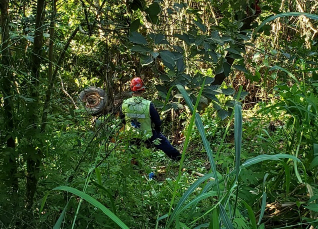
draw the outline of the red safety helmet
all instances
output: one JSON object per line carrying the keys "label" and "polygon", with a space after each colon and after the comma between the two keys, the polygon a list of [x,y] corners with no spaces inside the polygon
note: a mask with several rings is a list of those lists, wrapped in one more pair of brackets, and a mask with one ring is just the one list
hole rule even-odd
{"label": "red safety helmet", "polygon": [[145,89],[142,79],[140,77],[136,77],[132,79],[130,85],[131,90],[135,92],[137,91],[141,91],[145,90]]}

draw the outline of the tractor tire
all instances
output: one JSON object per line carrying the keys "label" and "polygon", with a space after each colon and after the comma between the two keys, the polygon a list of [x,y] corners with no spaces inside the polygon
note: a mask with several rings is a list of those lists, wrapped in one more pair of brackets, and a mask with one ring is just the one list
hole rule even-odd
{"label": "tractor tire", "polygon": [[97,88],[92,86],[82,91],[81,92],[79,95],[80,100],[84,103],[85,107],[85,108],[91,115],[95,116],[101,114],[104,110],[107,104],[107,96],[104,90],[100,88]]}

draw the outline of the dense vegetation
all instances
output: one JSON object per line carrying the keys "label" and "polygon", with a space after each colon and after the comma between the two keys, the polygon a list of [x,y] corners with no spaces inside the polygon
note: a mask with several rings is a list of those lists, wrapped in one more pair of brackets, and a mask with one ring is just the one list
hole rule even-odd
{"label": "dense vegetation", "polygon": [[[218,1],[196,0],[175,1],[159,0],[128,0],[124,1],[104,0],[36,0],[0,0],[1,11],[0,102],[0,228],[251,228],[316,228],[318,207],[317,173],[318,165],[318,66],[317,62],[318,36],[318,3],[314,0],[275,1],[271,0],[222,0]],[[127,97],[129,79],[136,76],[142,77],[147,85],[146,97],[154,102],[163,120],[163,132],[182,153],[181,162],[171,161],[161,152],[151,148],[130,145],[121,130],[122,124],[117,115],[122,101]],[[79,93],[89,86],[103,87],[107,95],[107,103],[103,115],[92,116],[78,99]],[[131,163],[133,156],[139,162],[137,166]],[[148,175],[153,171],[157,177],[150,179]]]}

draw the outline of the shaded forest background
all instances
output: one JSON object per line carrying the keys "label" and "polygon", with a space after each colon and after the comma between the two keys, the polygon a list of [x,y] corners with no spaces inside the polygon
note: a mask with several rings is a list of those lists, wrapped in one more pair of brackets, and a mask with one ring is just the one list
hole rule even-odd
{"label": "shaded forest background", "polygon": [[[0,0],[1,11],[0,108],[0,166],[0,228],[7,228],[89,228],[113,228],[117,227],[142,228],[285,228],[293,224],[297,228],[313,228],[317,225],[318,197],[316,186],[318,159],[317,125],[318,85],[317,63],[318,21],[318,3],[314,0],[232,0],[210,1],[205,0],[169,1],[128,0],[124,1],[88,0],[52,1]],[[184,157],[180,165],[169,161],[161,153],[142,147],[142,171],[136,171],[130,164],[132,148],[118,135],[121,125],[116,116],[122,100],[128,96],[130,78],[141,76],[147,86],[147,97],[154,102],[163,119],[163,131],[183,153]],[[92,117],[78,98],[79,92],[90,86],[102,87],[107,95],[107,103],[101,117],[102,126],[95,126],[97,117]],[[162,165],[166,168],[161,181],[155,183],[147,179],[147,174]],[[102,203],[111,213],[103,213],[101,205],[92,206],[82,193]],[[72,187],[82,191],[77,197],[71,189],[55,187]],[[216,179],[212,185],[210,174]],[[194,208],[181,207],[188,204]]]}

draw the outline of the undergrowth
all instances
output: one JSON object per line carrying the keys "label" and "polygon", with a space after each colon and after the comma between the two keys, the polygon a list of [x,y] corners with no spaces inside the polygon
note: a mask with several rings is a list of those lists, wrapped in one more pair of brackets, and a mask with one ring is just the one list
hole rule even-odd
{"label": "undergrowth", "polygon": [[[55,132],[47,147],[51,150],[43,164],[43,173],[47,176],[40,179],[36,207],[32,214],[34,220],[30,222],[23,221],[19,224],[26,228],[47,228],[55,224],[55,228],[230,228],[285,228],[285,226],[297,228],[307,228],[311,225],[318,225],[315,218],[317,194],[317,187],[316,183],[318,146],[315,142],[316,129],[306,130],[311,125],[316,126],[316,117],[310,114],[316,110],[302,109],[303,106],[312,107],[313,94],[309,94],[310,100],[295,100],[294,105],[298,102],[300,108],[291,110],[286,115],[286,106],[283,102],[270,106],[261,104],[253,110],[242,111],[238,101],[232,119],[221,120],[213,112],[213,108],[209,107],[200,115],[194,113],[195,109],[191,108],[194,115],[184,126],[183,135],[188,140],[177,146],[183,153],[183,160],[179,163],[170,160],[163,152],[141,145],[136,146],[127,144],[120,134],[121,124],[117,118],[110,115],[100,118],[96,126],[79,112],[69,117],[69,122],[62,123],[60,131]],[[307,119],[301,122],[290,122],[307,111]],[[155,174],[154,178],[148,177],[151,172]],[[178,88],[186,96],[185,90]],[[192,121],[196,126],[189,126]],[[22,216],[18,214],[12,219]],[[77,125],[71,125],[75,121]]]}

